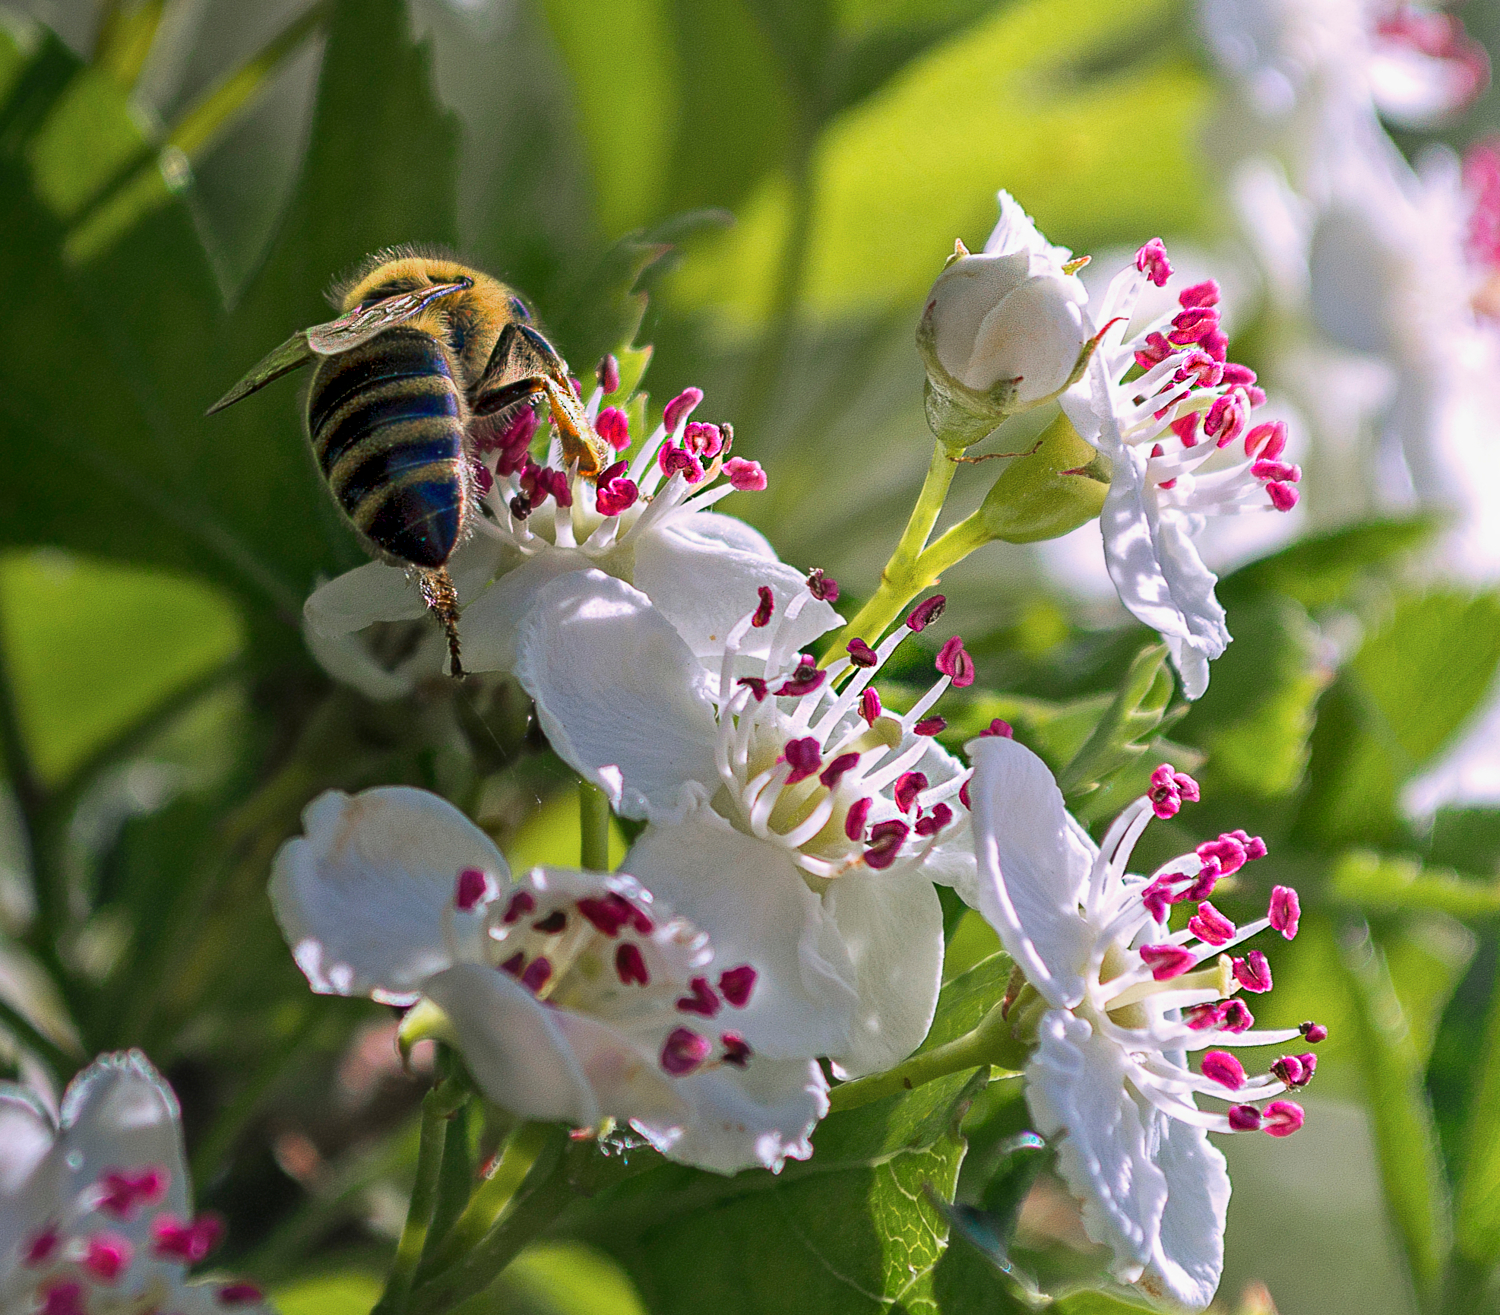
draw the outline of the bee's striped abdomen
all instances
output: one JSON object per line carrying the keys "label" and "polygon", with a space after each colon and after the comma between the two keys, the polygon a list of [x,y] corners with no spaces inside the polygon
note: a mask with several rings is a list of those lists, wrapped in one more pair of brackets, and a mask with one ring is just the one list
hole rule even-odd
{"label": "bee's striped abdomen", "polygon": [[439,341],[419,330],[393,329],[348,352],[322,360],[313,380],[308,406],[308,427],[315,457],[339,503],[357,527],[379,548],[398,560],[429,569],[443,566],[456,546],[464,524],[465,499],[462,401],[447,355]]}

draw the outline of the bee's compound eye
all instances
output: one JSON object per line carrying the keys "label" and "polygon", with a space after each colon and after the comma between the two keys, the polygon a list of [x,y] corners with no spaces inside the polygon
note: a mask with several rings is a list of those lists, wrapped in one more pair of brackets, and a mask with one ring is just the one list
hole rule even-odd
{"label": "bee's compound eye", "polygon": [[527,306],[518,297],[511,297],[508,304],[511,312],[518,321],[525,323],[531,322],[532,316]]}

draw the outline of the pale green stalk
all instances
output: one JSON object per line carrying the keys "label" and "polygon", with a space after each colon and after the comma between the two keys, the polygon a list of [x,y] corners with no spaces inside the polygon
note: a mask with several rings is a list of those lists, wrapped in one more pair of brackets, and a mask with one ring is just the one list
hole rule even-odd
{"label": "pale green stalk", "polygon": [[385,1290],[371,1315],[398,1315],[405,1310],[430,1227],[437,1198],[438,1180],[451,1116],[470,1095],[466,1083],[449,1078],[438,1083],[424,1096],[416,1178],[411,1195],[407,1215]]}
{"label": "pale green stalk", "polygon": [[840,634],[823,658],[824,666],[845,652],[849,641],[858,638],[874,643],[918,593],[934,581],[929,564],[924,562],[924,550],[944,504],[958,465],[942,442],[937,440],[922,488],[898,545],[883,570],[878,590]]}
{"label": "pale green stalk", "polygon": [[1024,1065],[1029,1053],[1028,1045],[1013,1038],[1011,1026],[1002,1015],[1003,1005],[996,1005],[973,1030],[954,1040],[915,1055],[892,1069],[840,1085],[830,1092],[830,1112],[843,1111],[911,1090],[942,1077],[988,1065],[1014,1071]]}

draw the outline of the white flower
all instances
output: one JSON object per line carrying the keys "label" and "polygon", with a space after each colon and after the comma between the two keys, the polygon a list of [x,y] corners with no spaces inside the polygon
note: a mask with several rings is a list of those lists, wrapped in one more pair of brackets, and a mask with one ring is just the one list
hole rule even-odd
{"label": "white flower", "polygon": [[[1221,836],[1142,879],[1125,874],[1130,853],[1152,816],[1168,817],[1199,793],[1193,781],[1163,765],[1153,776],[1151,791],[1120,814],[1099,848],[1068,813],[1052,774],[1036,755],[1008,738],[984,737],[968,745],[976,769],[970,785],[980,879],[980,908],[1039,996],[1038,1047],[1026,1071],[1028,1101],[1039,1131],[1056,1143],[1060,1171],[1081,1203],[1088,1235],[1113,1249],[1118,1277],[1196,1310],[1208,1305],[1219,1282],[1229,1185],[1222,1156],[1204,1133],[1259,1129],[1281,1137],[1301,1127],[1303,1111],[1291,1101],[1251,1104],[1307,1082],[1317,1064],[1311,1053],[1277,1059],[1270,1075],[1250,1078],[1227,1050],[1207,1050],[1197,1074],[1187,1066],[1186,1053],[1211,1047],[1280,1044],[1301,1036],[1318,1042],[1327,1030],[1313,1024],[1285,1031],[1249,1031],[1254,1018],[1234,992],[1270,990],[1270,968],[1258,950],[1234,960],[1224,953],[1270,925],[1293,937],[1298,915],[1295,892],[1276,886],[1268,917],[1238,929],[1207,901],[1215,881],[1265,853],[1263,843],[1240,832]],[[1173,934],[1162,927],[1170,903],[1201,900],[1187,929]],[[1225,1114],[1199,1110],[1194,1094],[1236,1102]]]}
{"label": "white flower", "polygon": [[171,1310],[193,1315],[236,1309],[265,1311],[258,1290],[243,1283],[186,1282],[187,1268],[202,1261],[220,1238],[223,1224],[208,1214],[193,1221],[177,1102],[170,1089],[139,1051],[102,1056],[75,1078],[64,1095],[58,1123],[24,1087],[0,1083],[0,1310],[54,1315]]}
{"label": "white flower", "polygon": [[[929,712],[951,679],[971,683],[974,667],[956,636],[943,647],[940,680],[903,716],[886,713],[869,681],[909,631],[900,627],[875,650],[861,643],[825,671],[796,648],[814,598],[805,592],[783,610],[764,585],[761,604],[735,625],[706,666],[642,593],[597,571],[559,579],[539,594],[524,625],[516,669],[554,749],[580,773],[606,787],[620,813],[652,822],[626,859],[626,867],[732,951],[757,961],[803,1011],[806,1043],[850,1075],[884,1069],[907,1055],[928,1031],[939,985],[943,945],[935,879],[973,891],[962,766],[931,739],[944,725]],[[918,630],[936,615],[941,598],[917,608],[907,626]]]}
{"label": "white flower", "polygon": [[[1449,13],[1400,0],[1198,0],[1199,25],[1216,60],[1241,88],[1251,116],[1297,136],[1317,119],[1345,113],[1349,107],[1367,107],[1393,122],[1408,128],[1431,128],[1471,104],[1488,85],[1488,59],[1482,46],[1466,35],[1461,20]],[[1238,124],[1224,131],[1244,133],[1247,125]]]}
{"label": "white flower", "polygon": [[[743,611],[755,604],[757,586],[769,583],[783,603],[800,591],[805,575],[779,562],[768,541],[748,524],[709,509],[730,492],[765,489],[766,479],[758,464],[730,454],[731,428],[689,420],[703,393],[694,387],[667,404],[663,419],[628,462],[615,463],[593,480],[565,474],[555,441],[548,466],[539,466],[526,451],[537,429],[534,413],[525,410],[485,447],[479,482],[482,511],[450,566],[463,608],[460,630],[464,667],[471,672],[510,670],[519,626],[537,590],[567,572],[598,569],[632,583],[650,596],[696,652],[711,652]],[[378,699],[400,695],[418,678],[441,672],[444,648],[436,626],[417,649],[392,663],[379,661],[361,632],[377,622],[416,621],[428,613],[416,583],[396,567],[370,562],[319,587],[304,607],[304,630],[311,650],[332,673]],[[599,414],[602,392],[596,389],[586,409],[602,435],[614,445],[629,442],[625,414],[612,407]],[[805,618],[810,627],[822,615],[816,610]],[[808,628],[802,642],[821,632]]]}
{"label": "white flower", "polygon": [[1160,240],[1152,240],[1110,284],[1097,313],[1102,336],[1084,377],[1062,397],[1062,407],[1080,435],[1111,461],[1111,484],[1100,518],[1107,568],[1126,609],[1161,635],[1181,676],[1185,696],[1194,700],[1208,687],[1208,663],[1222,653],[1231,639],[1213,589],[1217,579],[1204,564],[1193,541],[1207,515],[1290,508],[1296,504],[1300,469],[1281,460],[1286,440],[1286,424],[1252,424],[1252,410],[1265,401],[1251,370],[1226,360],[1227,338],[1219,326],[1218,287],[1211,279],[1180,291],[1179,308],[1127,338],[1136,302],[1148,280],[1163,287],[1172,272]]}
{"label": "white flower", "polygon": [[489,1098],[521,1117],[595,1127],[606,1117],[626,1122],[674,1159],[726,1173],[757,1165],[779,1170],[785,1158],[808,1158],[810,1132],[827,1108],[826,1082],[809,1052],[776,1045],[778,1000],[766,998],[761,965],[729,956],[630,877],[538,867],[512,882],[507,864],[488,837],[448,802],[415,788],[385,787],[355,795],[325,792],[304,813],[305,836],[286,843],[276,857],[271,887],[273,909],[313,990],[410,1005],[423,996],[442,1010],[472,1075]]}
{"label": "white flower", "polygon": [[1014,403],[1030,407],[1056,394],[1072,378],[1089,333],[1082,309],[1088,297],[1079,279],[1063,270],[1072,253],[1049,244],[1009,193],[999,191],[1000,218],[981,255],[961,254],[950,262],[930,290],[922,321],[937,361],[952,380],[979,394],[1004,381],[1015,384]]}

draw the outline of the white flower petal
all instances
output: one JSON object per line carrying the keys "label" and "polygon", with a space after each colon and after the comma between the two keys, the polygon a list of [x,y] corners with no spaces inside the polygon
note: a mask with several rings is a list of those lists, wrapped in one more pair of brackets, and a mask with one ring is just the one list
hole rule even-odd
{"label": "white flower petal", "polygon": [[[1123,443],[1111,407],[1108,378],[1102,360],[1096,355],[1088,370],[1090,403],[1084,408],[1079,388],[1064,396],[1064,409],[1081,434],[1110,459],[1113,474],[1100,519],[1108,571],[1124,606],[1138,619],[1158,632],[1169,645],[1183,675],[1185,696],[1196,699],[1207,686],[1207,673],[1187,649],[1209,660],[1220,655],[1230,640],[1224,613],[1214,594],[1216,578],[1203,564],[1194,544],[1176,517],[1159,516],[1146,486],[1146,453]],[[1190,672],[1194,673],[1191,690],[1187,687]]]}
{"label": "white flower petal", "polygon": [[510,671],[515,667],[520,628],[540,590],[560,576],[590,569],[592,563],[583,552],[573,549],[550,548],[525,561],[498,579],[462,612],[459,629],[465,668],[472,671]]}
{"label": "white flower petal", "polygon": [[1011,739],[985,735],[965,746],[976,768],[969,785],[979,878],[978,907],[1034,987],[1055,1007],[1072,1007],[1084,999],[1084,974],[1093,937],[1078,909],[1094,858],[1093,847],[1073,824],[1051,771],[1033,752]]}
{"label": "white flower petal", "polygon": [[39,1101],[26,1089],[14,1084],[0,1085],[0,1259],[10,1256],[15,1248],[36,1228],[44,1222],[46,1207],[29,1188],[33,1177],[45,1161],[56,1135],[51,1119]]}
{"label": "white flower petal", "polygon": [[1160,1226],[1159,1240],[1152,1260],[1138,1284],[1149,1293],[1199,1311],[1209,1305],[1217,1289],[1223,1268],[1223,1239],[1231,1190],[1223,1154],[1208,1141],[1206,1131],[1153,1110],[1150,1116],[1156,1147],[1153,1158],[1167,1180],[1169,1191]]}
{"label": "white flower petal", "polygon": [[728,1175],[745,1168],[764,1167],[778,1173],[787,1159],[807,1160],[813,1151],[809,1135],[828,1109],[827,1082],[817,1062],[806,1060],[769,1060],[755,1055],[743,1071],[726,1065],[680,1079],[678,1089],[692,1105],[692,1112],[683,1124],[660,1124],[636,1117],[631,1124],[665,1153],[698,1166]]}
{"label": "white flower petal", "polygon": [[940,362],[950,375],[962,380],[974,353],[974,345],[984,319],[998,303],[1026,280],[1030,272],[1030,255],[1027,250],[1006,253],[963,256],[948,265],[933,285],[929,293],[926,313],[933,329],[933,345]]}
{"label": "white flower petal", "polygon": [[647,827],[621,865],[679,913],[710,934],[719,971],[747,963],[757,969],[758,977],[747,1008],[725,1010],[718,1021],[745,1037],[757,1056],[781,1060],[844,1052],[849,1043],[852,1021],[860,1004],[853,967],[834,922],[781,847],[734,831],[715,817],[676,825]]}
{"label": "white flower petal", "polygon": [[1059,1171],[1083,1207],[1083,1221],[1089,1237],[1114,1251],[1116,1277],[1133,1283],[1151,1262],[1168,1191],[1166,1176],[1150,1159],[1140,1108],[1125,1085],[1126,1057],[1120,1047],[1094,1033],[1087,1022],[1063,1011],[1048,1011],[1039,1024],[1039,1044],[1026,1071],[1028,1104],[1039,1132],[1056,1144]]}
{"label": "white flower petal", "polygon": [[[778,617],[792,600],[805,591],[805,574],[777,560],[770,546],[759,533],[731,517],[708,511],[670,517],[659,527],[642,535],[636,545],[632,581],[673,625],[697,657],[718,659],[730,628],[757,607],[759,586],[772,587]],[[790,632],[792,649],[801,649],[843,620],[829,604],[816,598],[804,604]],[[773,625],[749,632],[740,651],[747,656],[765,658],[777,626]]]}
{"label": "white flower petal", "polygon": [[[375,701],[382,701],[402,697],[413,689],[413,678],[409,669],[388,670],[376,660],[371,649],[357,633],[325,634],[304,621],[303,636],[309,651],[326,672]],[[442,645],[441,652],[446,656],[446,645],[439,634],[435,636]],[[434,668],[436,662],[423,665]]]}
{"label": "white flower petal", "polygon": [[[1071,256],[1070,249],[1049,243],[1023,208],[1006,190],[997,191],[999,218],[983,249],[986,254],[1005,254],[1024,250],[1031,260],[1030,273],[1058,273]],[[1079,301],[1086,297],[1080,281]]]}
{"label": "white flower petal", "polygon": [[930,878],[920,867],[884,872],[865,870],[833,880],[823,898],[824,913],[835,923],[855,969],[859,1001],[847,1049],[831,1053],[838,1076],[850,1078],[890,1068],[910,1054],[926,1035],[932,1021],[941,981],[944,946],[941,905]]}
{"label": "white flower petal", "polygon": [[424,993],[449,1017],[467,1068],[489,1099],[525,1119],[566,1120],[579,1127],[596,1124],[603,1115],[580,1063],[559,1025],[558,1011],[547,1008],[519,983],[497,969],[481,964],[463,963],[440,972],[424,982]]}
{"label": "white flower petal", "polygon": [[536,702],[540,721],[554,750],[574,769],[605,787],[621,814],[632,817],[680,817],[691,797],[713,791],[718,781],[714,750],[717,728],[709,692],[710,675],[646,595],[615,578],[592,570],[564,575],[538,592],[522,627],[515,675]]}
{"label": "white flower petal", "polygon": [[422,617],[427,610],[416,585],[406,572],[381,562],[372,562],[347,572],[319,586],[306,600],[303,610],[304,623],[314,634],[329,638],[350,634],[380,621],[413,620]]}
{"label": "white flower petal", "polygon": [[985,390],[1001,379],[1018,380],[1017,401],[1034,403],[1055,393],[1067,383],[1088,335],[1081,309],[1073,295],[1073,280],[1050,275],[1030,278],[998,303],[986,316],[977,333],[969,363],[958,378],[971,389]]}
{"label": "white flower petal", "polygon": [[332,790],[310,803],[303,816],[305,835],[283,845],[274,862],[270,891],[275,915],[313,991],[346,995],[369,994],[395,1002],[412,1001],[428,976],[449,966],[452,956],[442,925],[461,869],[473,866],[489,873],[503,886],[509,879],[508,865],[488,837],[451,804],[428,792],[406,787],[382,787],[351,796]]}

